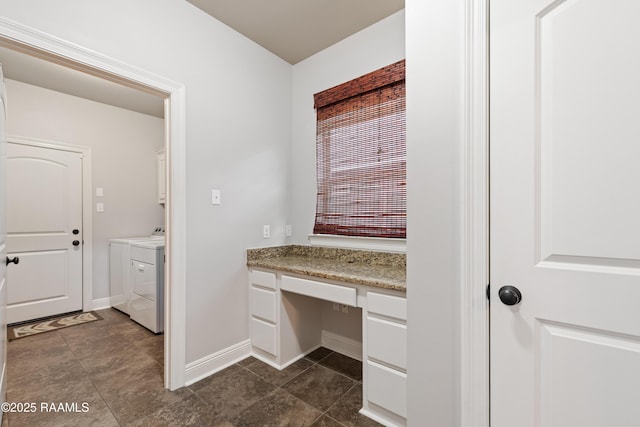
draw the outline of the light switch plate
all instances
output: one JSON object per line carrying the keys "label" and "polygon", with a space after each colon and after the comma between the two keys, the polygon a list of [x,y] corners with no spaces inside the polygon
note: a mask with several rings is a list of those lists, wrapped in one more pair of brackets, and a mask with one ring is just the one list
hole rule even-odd
{"label": "light switch plate", "polygon": [[211,192],[211,203],[214,205],[220,205],[221,203],[221,193],[219,189],[212,189]]}
{"label": "light switch plate", "polygon": [[104,191],[102,187],[97,187],[96,190],[96,197],[103,197],[104,195]]}

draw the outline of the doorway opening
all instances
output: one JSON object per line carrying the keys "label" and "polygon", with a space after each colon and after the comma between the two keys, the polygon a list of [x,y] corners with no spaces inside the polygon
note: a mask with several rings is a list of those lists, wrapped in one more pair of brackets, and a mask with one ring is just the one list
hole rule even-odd
{"label": "doorway opening", "polygon": [[[0,18],[0,46],[67,67],[74,70],[150,94],[164,98],[164,115],[166,163],[165,242],[165,313],[164,382],[167,389],[174,390],[184,385],[186,314],[185,303],[186,202],[185,179],[185,115],[184,86],[178,83],[94,52],[25,26]],[[84,311],[93,307],[86,307],[83,302]]]}

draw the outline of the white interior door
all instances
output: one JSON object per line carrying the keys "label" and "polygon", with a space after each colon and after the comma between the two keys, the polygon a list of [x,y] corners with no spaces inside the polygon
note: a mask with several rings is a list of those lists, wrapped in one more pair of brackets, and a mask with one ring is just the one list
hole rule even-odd
{"label": "white interior door", "polygon": [[7,245],[9,256],[19,256],[21,267],[9,270],[8,303],[7,314],[9,323],[13,323],[82,309],[82,160],[81,153],[8,142],[7,179],[8,186]]}
{"label": "white interior door", "polygon": [[2,67],[0,62],[0,370],[0,398],[2,402],[6,402],[6,358],[7,350],[6,327],[7,323],[6,314],[7,299],[6,260],[6,172],[6,92],[4,84]]}
{"label": "white interior door", "polygon": [[[628,427],[640,425],[640,29],[640,3],[636,0],[491,0],[491,83],[491,427],[534,426],[577,427]],[[522,301],[509,307],[499,300],[499,288],[511,284],[521,291]]]}

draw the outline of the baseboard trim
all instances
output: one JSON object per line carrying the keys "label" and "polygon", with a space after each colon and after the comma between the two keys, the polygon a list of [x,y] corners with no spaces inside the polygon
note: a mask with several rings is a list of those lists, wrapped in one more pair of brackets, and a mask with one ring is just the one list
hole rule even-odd
{"label": "baseboard trim", "polygon": [[362,342],[348,338],[323,330],[321,337],[322,346],[339,353],[362,362],[363,347]]}
{"label": "baseboard trim", "polygon": [[100,310],[108,308],[112,307],[111,306],[111,301],[109,297],[104,298],[96,299],[92,300],[92,304],[93,310]]}
{"label": "baseboard trim", "polygon": [[251,355],[251,347],[250,340],[246,340],[239,343],[200,359],[187,364],[185,368],[185,385],[190,385],[217,372],[230,366],[237,362],[246,358]]}
{"label": "baseboard trim", "polygon": [[[407,420],[401,417],[373,404],[369,404],[375,407],[379,413],[365,408],[360,409],[359,413],[379,423],[386,427],[405,427],[407,424]],[[381,415],[384,413],[386,415]]]}
{"label": "baseboard trim", "polygon": [[321,346],[318,345],[308,352],[300,354],[297,356],[285,362],[280,365],[272,360],[272,356],[265,353],[260,349],[254,348],[252,350],[251,356],[269,365],[278,370],[282,370],[293,364],[299,360],[303,358],[308,354]]}

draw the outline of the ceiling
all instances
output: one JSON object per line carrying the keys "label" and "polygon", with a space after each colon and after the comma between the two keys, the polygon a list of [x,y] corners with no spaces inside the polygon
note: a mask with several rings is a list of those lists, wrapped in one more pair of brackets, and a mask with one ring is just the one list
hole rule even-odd
{"label": "ceiling", "polygon": [[[187,0],[210,15],[292,64],[296,63],[377,22],[404,8],[404,0]],[[164,103],[163,98],[113,82],[0,45],[0,60],[6,78],[122,108],[162,118],[164,114]]]}
{"label": "ceiling", "polygon": [[227,0],[187,0],[210,15],[292,64],[296,63],[377,22],[404,8],[404,0]]}
{"label": "ceiling", "polygon": [[5,78],[18,81],[63,93],[162,118],[164,114],[164,102],[163,98],[91,75],[80,71],[4,47],[0,46],[0,60]]}

